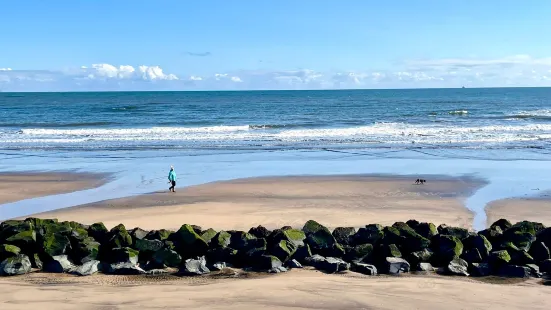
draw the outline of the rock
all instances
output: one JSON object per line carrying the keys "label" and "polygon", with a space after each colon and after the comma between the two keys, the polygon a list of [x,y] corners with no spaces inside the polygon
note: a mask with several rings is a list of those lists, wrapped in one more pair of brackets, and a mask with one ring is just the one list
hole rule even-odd
{"label": "rock", "polygon": [[199,257],[196,259],[186,259],[182,267],[180,268],[179,273],[185,275],[200,275],[208,273],[211,271],[207,268],[206,263],[205,257],[201,256],[203,257]]}
{"label": "rock", "polygon": [[494,227],[492,228],[486,229],[479,232],[479,235],[483,235],[484,236],[493,244],[497,243],[501,238],[502,234],[503,236],[503,231],[498,227]]}
{"label": "rock", "polygon": [[280,267],[275,267],[267,271],[270,273],[277,273],[286,272],[288,271],[287,268],[283,267],[284,266],[278,266]]}
{"label": "rock", "polygon": [[20,254],[21,250],[19,247],[12,245],[7,244],[3,244],[1,245],[0,246],[0,261],[2,261],[8,258],[16,256]]}
{"label": "rock", "polygon": [[237,250],[226,247],[227,248],[217,248],[208,250],[206,256],[207,261],[212,262],[224,262],[228,263],[232,265],[239,265],[240,263],[238,257],[239,254]]}
{"label": "rock", "polygon": [[142,229],[138,227],[136,227],[129,232],[131,236],[133,241],[136,242],[136,240],[140,240],[145,238],[148,234],[149,232]]}
{"label": "rock", "polygon": [[406,224],[413,229],[416,230],[420,223],[417,220],[411,219],[407,221],[406,220]]}
{"label": "rock", "polygon": [[162,229],[158,230],[154,230],[149,232],[144,239],[151,240],[158,240],[162,241],[167,240],[170,236],[170,235],[174,233],[173,231]]}
{"label": "rock", "polygon": [[462,242],[464,246],[464,249],[477,249],[482,259],[485,259],[489,254],[492,250],[492,245],[488,239],[485,236],[481,235],[475,235],[465,238]]}
{"label": "rock", "polygon": [[359,229],[356,233],[353,238],[355,244],[368,244],[377,245],[384,236],[383,227],[378,224],[371,224],[366,226]]}
{"label": "rock", "polygon": [[489,226],[492,228],[498,227],[503,231],[504,231],[512,227],[513,226],[512,223],[505,219],[499,219]]}
{"label": "rock", "polygon": [[458,237],[447,235],[438,235],[432,238],[431,248],[434,252],[431,261],[434,265],[439,266],[446,266],[453,258],[458,257],[462,254],[463,250],[463,245],[461,241]]}
{"label": "rock", "polygon": [[534,258],[535,262],[538,263],[544,260],[549,259],[551,258],[549,249],[543,242],[539,241],[535,242],[534,242],[530,248],[530,252],[529,250],[530,255]]}
{"label": "rock", "polygon": [[288,269],[299,268],[303,268],[302,264],[296,260],[294,259],[290,260],[289,260],[285,263],[285,267],[290,268]]}
{"label": "rock", "polygon": [[249,233],[257,238],[263,238],[267,239],[271,232],[263,226],[259,225],[259,226],[251,228],[248,232]]}
{"label": "rock", "polygon": [[334,273],[344,271],[349,269],[350,268],[350,264],[341,259],[332,257],[328,257],[321,260],[315,260],[313,266],[314,267],[319,270],[329,273]]}
{"label": "rock", "polygon": [[416,270],[418,271],[427,272],[431,272],[435,271],[435,268],[429,263],[425,262],[421,262],[416,265]]}
{"label": "rock", "polygon": [[152,259],[157,265],[161,266],[174,267],[179,267],[182,262],[182,258],[178,253],[173,250],[165,248],[162,248],[157,251],[153,254]]}
{"label": "rock", "polygon": [[73,274],[81,276],[88,276],[97,273],[99,269],[99,266],[100,262],[96,260],[90,260],[81,265],[74,268],[70,270],[70,273]]}
{"label": "rock", "polygon": [[373,245],[369,244],[361,244],[356,246],[346,253],[344,258],[348,261],[370,261],[372,255],[374,251],[374,249]]}
{"label": "rock", "polygon": [[[9,237],[4,239],[0,238],[0,242],[1,242],[17,246],[18,247],[25,252],[31,251],[35,246],[37,238],[35,230],[24,230],[17,232]],[[27,228],[24,227],[20,229]]]}
{"label": "rock", "polygon": [[110,263],[126,263],[136,264],[138,263],[139,255],[139,251],[133,249],[128,247],[123,247],[125,248],[116,248],[111,250],[110,257]]}
{"label": "rock", "polygon": [[377,269],[374,265],[358,262],[353,262],[351,263],[351,267],[350,269],[355,272],[361,273],[367,275],[377,275]]}
{"label": "rock", "polygon": [[22,254],[18,254],[15,256],[9,257],[3,260],[0,264],[0,276],[12,276],[25,274],[31,272],[31,263],[28,256]]}
{"label": "rock", "polygon": [[211,248],[223,248],[229,246],[231,241],[231,236],[228,232],[224,231],[219,231],[212,239],[211,237],[210,244]]}
{"label": "rock", "polygon": [[45,261],[51,259],[51,257],[56,256],[68,254],[71,250],[71,243],[68,237],[59,233],[55,233],[47,232],[43,237],[41,241],[38,246],[41,250],[41,254],[44,254]]}
{"label": "rock", "polygon": [[305,241],[306,237],[305,233],[299,230],[295,229],[288,229],[282,231],[282,234],[284,238],[283,240],[286,240],[295,245],[295,247],[301,247],[305,245],[304,241]]}
{"label": "rock", "polygon": [[220,271],[226,268],[227,268],[227,266],[225,262],[217,262],[207,267],[210,268],[208,269],[215,271]]}
{"label": "rock", "polygon": [[320,263],[323,261],[325,261],[325,257],[322,256],[317,254],[315,254],[311,256],[306,258],[304,262],[305,262],[306,265],[311,266],[315,266],[315,265]]}
{"label": "rock", "polygon": [[400,235],[400,230],[394,227],[390,226],[387,226],[383,228],[384,236],[381,240],[380,243],[385,245],[394,244],[398,246],[402,245],[405,239],[405,238]]}
{"label": "rock", "polygon": [[393,257],[387,257],[386,260],[386,271],[390,274],[397,274],[407,272],[411,271],[410,270],[410,265],[405,259]]}
{"label": "rock", "polygon": [[507,250],[502,250],[498,251],[494,251],[490,253],[489,260],[490,265],[495,268],[508,264],[511,259],[511,258]]}
{"label": "rock", "polygon": [[375,256],[381,260],[385,260],[387,256],[388,257],[392,257],[401,258],[402,256],[401,252],[395,244],[388,244],[390,245],[381,244],[374,254]]}
{"label": "rock", "polygon": [[38,253],[35,253],[29,257],[31,261],[31,264],[32,268],[41,269],[43,269],[43,263],[41,259],[40,258]]}
{"label": "rock", "polygon": [[283,262],[287,261],[294,253],[296,251],[297,247],[292,243],[286,240],[282,240],[270,250],[270,253],[275,256]]}
{"label": "rock", "polygon": [[551,273],[551,259],[547,259],[540,262],[539,267],[541,272]]}
{"label": "rock", "polygon": [[307,258],[312,256],[312,254],[310,248],[308,244],[304,244],[306,245],[302,247],[298,247],[294,254],[291,257],[291,259],[294,259],[301,263],[304,263]]}
{"label": "rock", "polygon": [[540,267],[535,264],[527,264],[526,267],[530,268],[531,276],[539,278],[541,277]]}
{"label": "rock", "polygon": [[333,230],[332,234],[335,239],[339,244],[344,245],[348,245],[353,243],[353,236],[355,235],[356,231],[354,227],[338,227]]}
{"label": "rock", "polygon": [[91,225],[90,226],[87,231],[88,231],[88,235],[93,238],[100,243],[105,243],[108,241],[109,235],[108,237],[109,232],[103,223],[99,222]]}
{"label": "rock", "polygon": [[463,276],[469,276],[468,269],[468,263],[464,260],[460,258],[454,258],[447,266],[447,270],[446,268],[447,273],[454,275]]}
{"label": "rock", "polygon": [[198,235],[201,235],[203,230],[201,226],[195,225],[190,225],[193,229]]}
{"label": "rock", "polygon": [[481,263],[483,260],[482,256],[481,256],[479,251],[475,248],[474,248],[464,252],[460,257],[460,258],[464,260],[469,264],[477,263]]}
{"label": "rock", "polygon": [[231,238],[230,239],[230,247],[235,249],[239,251],[248,251],[255,248],[264,247],[267,245],[265,239],[260,239],[246,232],[242,231],[230,231]]}
{"label": "rock", "polygon": [[208,245],[196,232],[191,225],[185,224],[181,226],[179,230],[170,236],[170,241],[173,241],[177,252],[181,255],[183,259],[194,257],[202,256],[206,253],[208,249]]}
{"label": "rock", "polygon": [[96,240],[90,237],[87,237],[73,245],[70,255],[74,262],[79,264],[83,264],[89,261],[97,260],[99,254],[100,248],[100,243],[95,241]]}
{"label": "rock", "polygon": [[51,257],[51,259],[44,264],[43,269],[43,270],[47,272],[58,273],[65,273],[75,268],[75,266],[69,259],[67,255],[58,255],[60,256],[55,256]]}
{"label": "rock", "polygon": [[514,250],[510,249],[512,250],[507,250],[511,258],[509,264],[514,265],[522,265],[531,264],[535,262],[532,256],[525,251],[523,250]]}
{"label": "rock", "polygon": [[324,226],[313,220],[308,220],[303,227],[302,231],[308,236],[314,234],[319,231],[323,231],[330,234],[330,231]]}
{"label": "rock", "polygon": [[504,265],[499,268],[497,273],[499,276],[506,277],[522,278],[526,278],[530,277],[531,273],[532,273],[529,267],[513,265]]}
{"label": "rock", "polygon": [[116,263],[108,265],[105,271],[105,272],[109,274],[120,275],[136,275],[145,274],[146,272],[136,264],[126,262],[124,263]]}
{"label": "rock", "polygon": [[[306,241],[310,247],[313,253],[323,254],[325,255],[329,254],[333,254],[333,252],[338,252],[339,245],[331,234],[327,229],[321,229],[313,233],[308,234]],[[344,250],[341,246],[342,254],[335,256],[340,256],[344,255]]]}
{"label": "rock", "polygon": [[158,251],[164,247],[164,243],[162,241],[158,240],[138,239],[136,239],[135,242],[134,248],[140,252],[140,254],[144,252],[154,252]]}
{"label": "rock", "polygon": [[441,225],[438,230],[441,235],[445,235],[454,236],[458,238],[460,240],[467,238],[469,236],[469,232],[467,229],[459,227],[453,227],[449,226]]}
{"label": "rock", "polygon": [[110,230],[108,235],[109,239],[108,243],[108,247],[112,249],[114,248],[118,248],[131,247],[133,243],[132,238],[128,232],[123,224],[119,224]]}
{"label": "rock", "polygon": [[[430,240],[432,237],[438,234],[438,231],[435,225],[431,223],[422,222],[417,224],[415,228],[410,225],[418,234]],[[409,225],[409,220],[408,223]]]}
{"label": "rock", "polygon": [[399,230],[400,236],[405,239],[402,242],[402,249],[407,253],[415,252],[416,251],[420,251],[430,246],[430,240],[424,237],[419,234],[408,225],[402,222],[397,222],[393,224],[393,227]]}
{"label": "rock", "polygon": [[217,234],[217,233],[214,229],[210,228],[201,233],[201,235],[200,235],[203,240],[205,240],[205,242],[210,243],[211,239],[215,237]]}
{"label": "rock", "polygon": [[471,276],[475,276],[480,277],[489,276],[491,273],[491,269],[488,263],[473,263],[470,269],[471,275]]}
{"label": "rock", "polygon": [[261,255],[257,257],[253,263],[252,267],[257,270],[260,270],[267,271],[272,269],[281,267],[283,265],[281,261],[276,257],[271,255]]}
{"label": "rock", "polygon": [[153,269],[145,271],[145,274],[150,275],[156,276],[169,274],[169,271],[162,269]]}
{"label": "rock", "polygon": [[431,261],[431,258],[433,254],[432,250],[428,249],[422,249],[424,250],[412,252],[408,255],[406,260],[412,265],[416,266],[420,263],[426,263]]}

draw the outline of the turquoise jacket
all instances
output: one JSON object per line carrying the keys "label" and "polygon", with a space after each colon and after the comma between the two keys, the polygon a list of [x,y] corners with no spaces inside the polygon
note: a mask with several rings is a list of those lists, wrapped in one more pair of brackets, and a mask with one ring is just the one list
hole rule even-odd
{"label": "turquoise jacket", "polygon": [[172,181],[176,181],[176,172],[174,170],[170,170],[168,177],[169,180]]}

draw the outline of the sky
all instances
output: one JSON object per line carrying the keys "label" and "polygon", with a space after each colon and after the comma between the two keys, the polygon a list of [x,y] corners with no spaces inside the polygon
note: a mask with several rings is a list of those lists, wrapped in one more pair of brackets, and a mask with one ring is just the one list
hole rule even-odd
{"label": "sky", "polygon": [[328,0],[200,0],[174,1],[117,0],[71,1],[18,0],[0,2],[0,91],[171,90],[315,89],[472,87],[551,86],[551,21],[551,0],[518,1],[506,0],[389,0],[385,1],[365,0],[332,1]]}

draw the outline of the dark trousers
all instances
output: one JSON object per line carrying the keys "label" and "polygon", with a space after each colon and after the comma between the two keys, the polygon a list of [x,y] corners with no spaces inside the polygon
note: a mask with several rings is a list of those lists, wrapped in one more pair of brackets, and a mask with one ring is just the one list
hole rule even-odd
{"label": "dark trousers", "polygon": [[171,185],[172,185],[169,189],[169,191],[175,191],[175,189],[174,189],[176,185],[176,181],[171,181]]}

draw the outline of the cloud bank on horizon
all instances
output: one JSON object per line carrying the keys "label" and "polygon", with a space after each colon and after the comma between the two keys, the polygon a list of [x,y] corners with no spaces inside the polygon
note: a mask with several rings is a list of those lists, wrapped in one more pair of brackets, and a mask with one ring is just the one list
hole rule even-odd
{"label": "cloud bank on horizon", "polygon": [[[191,73],[169,73],[159,66],[98,64],[86,65],[79,68],[52,70],[19,70],[15,68],[0,68],[0,91],[112,91],[161,90],[291,90],[342,89],[422,88],[471,87],[498,87],[551,86],[551,58],[536,58],[525,54],[495,59],[459,58],[408,61],[401,64],[398,70],[317,71],[312,69],[282,70],[246,70],[216,73],[209,75],[199,75]],[[204,52],[193,56],[206,56]]]}

